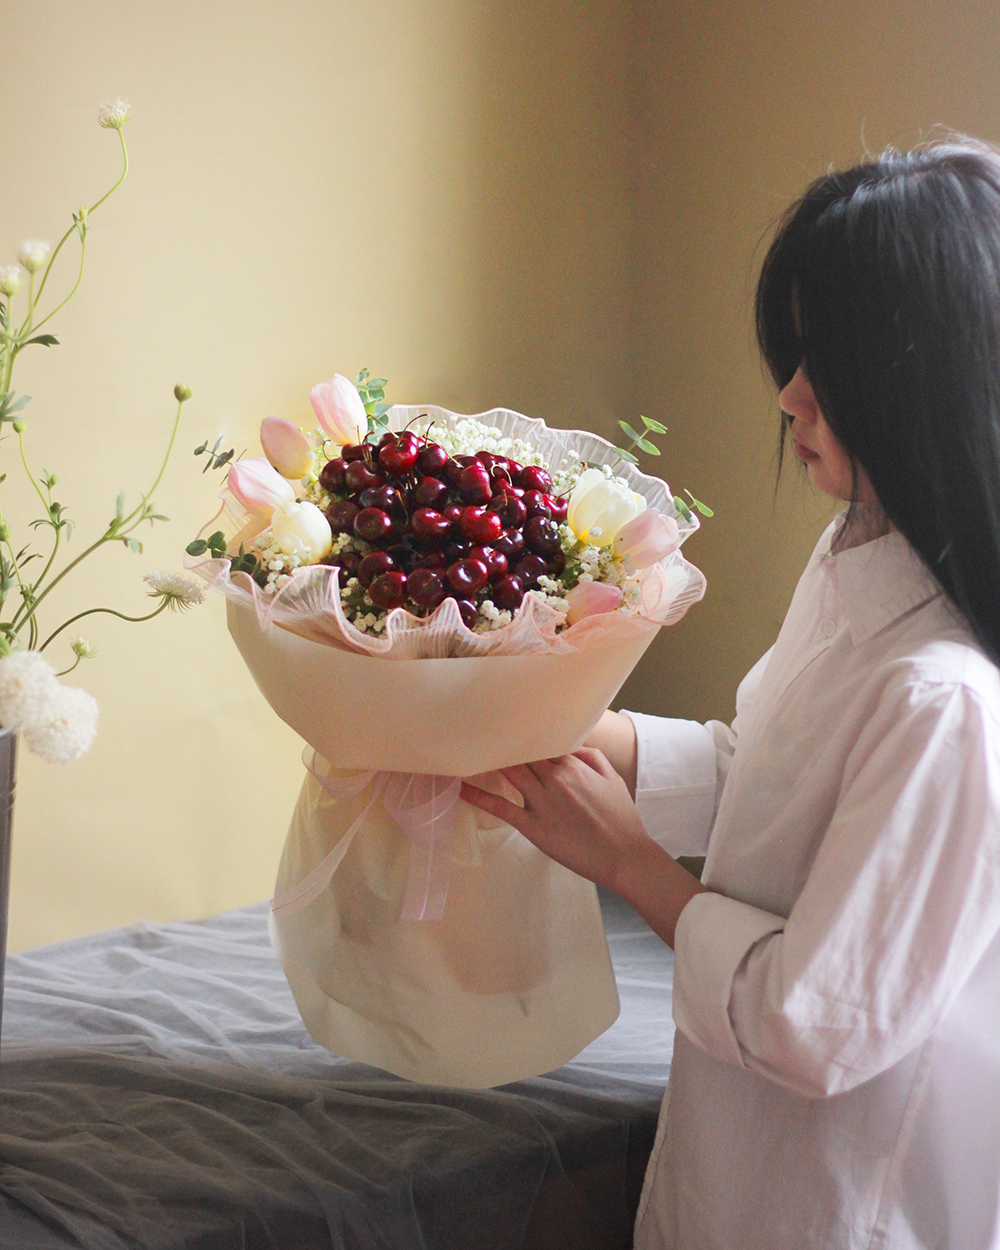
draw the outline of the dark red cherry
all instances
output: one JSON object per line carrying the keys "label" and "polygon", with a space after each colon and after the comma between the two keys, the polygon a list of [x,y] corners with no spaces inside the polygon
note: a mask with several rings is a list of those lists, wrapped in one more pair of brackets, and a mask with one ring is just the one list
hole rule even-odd
{"label": "dark red cherry", "polygon": [[522,503],[526,510],[526,515],[529,519],[538,516],[549,518],[552,513],[548,503],[549,497],[541,491],[534,489],[529,489],[524,492]]}
{"label": "dark red cherry", "polygon": [[359,493],[358,500],[359,505],[363,508],[376,507],[390,514],[398,502],[399,497],[397,489],[387,484],[379,486],[366,488]]}
{"label": "dark red cherry", "polygon": [[477,461],[460,470],[457,476],[457,488],[463,499],[468,504],[486,504],[491,497],[492,491],[489,475],[484,467]]}
{"label": "dark red cherry", "polygon": [[451,504],[441,509],[442,513],[452,524],[457,525],[460,521],[463,509],[461,505],[457,504]]}
{"label": "dark red cherry", "polygon": [[525,545],[522,533],[517,528],[510,528],[504,530],[500,537],[492,545],[495,550],[505,555],[510,563],[515,563],[524,552]]}
{"label": "dark red cherry", "polygon": [[526,466],[520,470],[515,479],[515,484],[527,490],[536,490],[546,493],[550,492],[553,484],[550,474],[540,466]]}
{"label": "dark red cherry", "polygon": [[503,527],[499,514],[482,506],[471,505],[463,508],[459,522],[461,532],[474,543],[486,545],[490,544],[500,537]]}
{"label": "dark red cherry", "polygon": [[521,579],[515,575],[509,575],[500,578],[493,586],[492,593],[492,601],[499,610],[516,611],[523,599],[524,589]]}
{"label": "dark red cherry", "polygon": [[361,557],[357,552],[344,552],[333,558],[341,570],[340,585],[344,586],[349,578],[357,576],[360,565]]}
{"label": "dark red cherry", "polygon": [[360,444],[346,444],[341,448],[340,457],[347,463],[355,462],[364,459],[366,452],[365,447]]}
{"label": "dark red cherry", "polygon": [[404,543],[399,543],[387,549],[397,568],[408,574],[421,562],[422,552]]}
{"label": "dark red cherry", "polygon": [[493,468],[497,462],[498,458],[495,454],[485,451],[480,451],[476,453],[474,458],[480,462],[486,469],[488,473],[492,473]]}
{"label": "dark red cherry", "polygon": [[353,528],[356,535],[366,541],[374,545],[378,545],[386,540],[392,532],[393,526],[391,518],[384,510],[376,508],[364,508],[354,517]]}
{"label": "dark red cherry", "polygon": [[518,462],[508,457],[506,459],[506,466],[516,486],[518,477],[522,471],[523,466]]}
{"label": "dark red cherry", "polygon": [[380,451],[384,446],[395,445],[397,440],[397,436],[394,432],[386,430],[382,435],[378,442],[378,447]]}
{"label": "dark red cherry", "polygon": [[527,518],[527,511],[523,502],[512,493],[509,488],[504,488],[494,494],[490,502],[491,509],[496,511],[500,517],[504,528],[513,527],[521,528]]}
{"label": "dark red cherry", "polygon": [[557,497],[549,495],[547,498],[551,514],[553,520],[560,524],[565,523],[568,512],[568,498],[561,497]]}
{"label": "dark red cherry", "polygon": [[364,460],[355,460],[348,464],[345,473],[345,484],[349,490],[356,492],[381,485],[384,481],[382,474],[374,470]]}
{"label": "dark red cherry", "polygon": [[417,460],[417,465],[422,474],[436,477],[440,475],[449,461],[449,457],[444,448],[435,443],[424,444],[418,453]]}
{"label": "dark red cherry", "polygon": [[407,591],[410,598],[419,608],[432,609],[441,603],[447,594],[444,577],[441,572],[425,567],[418,567],[407,578]]}
{"label": "dark red cherry", "polygon": [[473,629],[478,619],[478,610],[475,603],[468,599],[462,598],[455,600],[463,621],[467,628]]}
{"label": "dark red cherry", "polygon": [[432,569],[440,571],[445,570],[449,562],[445,554],[440,551],[432,551],[425,555],[421,556],[417,563],[417,567]]}
{"label": "dark red cherry", "polygon": [[547,561],[547,571],[550,576],[558,576],[564,569],[566,565],[566,556],[564,551],[560,547]]}
{"label": "dark red cherry", "polygon": [[529,550],[545,557],[550,557],[561,548],[561,540],[558,526],[553,520],[540,516],[536,516],[529,519],[526,523],[523,531],[525,543]]}
{"label": "dark red cherry", "polygon": [[388,610],[402,606],[406,597],[408,580],[405,574],[399,571],[390,571],[376,578],[368,588],[368,595],[374,605],[378,608]]}
{"label": "dark red cherry", "polygon": [[537,588],[538,578],[546,574],[547,568],[546,561],[540,556],[536,554],[528,554],[521,557],[515,567],[514,571],[526,590]]}
{"label": "dark red cherry", "polygon": [[325,514],[334,535],[352,530],[354,520],[360,510],[357,503],[349,499],[333,501],[326,510]]}
{"label": "dark red cherry", "polygon": [[413,502],[420,507],[440,508],[448,494],[448,487],[446,483],[433,476],[423,476],[412,491]]}
{"label": "dark red cherry", "polygon": [[364,557],[360,562],[357,573],[358,578],[362,585],[367,588],[381,574],[391,571],[395,568],[395,562],[388,552],[381,550],[377,550]]}
{"label": "dark red cherry", "polygon": [[449,564],[466,557],[471,549],[472,545],[471,541],[460,535],[456,536],[453,532],[449,540],[445,545],[444,550],[446,556]]}
{"label": "dark red cherry", "polygon": [[347,462],[341,457],[336,457],[327,461],[321,470],[319,476],[319,484],[325,491],[335,492],[344,488],[344,474]]}
{"label": "dark red cherry", "polygon": [[475,594],[485,586],[488,580],[488,572],[486,564],[479,560],[468,558],[463,558],[449,565],[446,572],[448,583],[455,592],[464,596],[469,596]]}
{"label": "dark red cherry", "polygon": [[381,448],[378,454],[379,462],[386,472],[394,476],[401,476],[410,471],[416,463],[418,450],[415,441],[404,441],[402,435],[395,444]]}
{"label": "dark red cherry", "polygon": [[411,515],[409,525],[410,531],[418,541],[432,543],[443,542],[451,530],[451,523],[445,516],[431,508],[424,507],[418,509]]}
{"label": "dark red cherry", "polygon": [[490,582],[508,573],[508,562],[507,557],[496,551],[493,547],[480,545],[470,548],[469,558],[479,560],[486,564]]}

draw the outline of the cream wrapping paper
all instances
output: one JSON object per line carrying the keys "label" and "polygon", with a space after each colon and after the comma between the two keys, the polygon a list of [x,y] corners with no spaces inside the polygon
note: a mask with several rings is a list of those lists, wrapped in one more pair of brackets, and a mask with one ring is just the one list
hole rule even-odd
{"label": "cream wrapping paper", "polygon": [[[466,630],[452,599],[421,621],[399,608],[390,614],[382,637],[360,633],[342,614],[336,570],[318,566],[299,571],[279,594],[267,599],[244,573],[230,577],[228,560],[199,568],[227,598],[229,630],[265,699],[306,742],[307,771],[281,859],[270,919],[271,937],[311,1037],[332,1051],[420,1082],[485,1088],[549,1071],[571,1058],[615,1021],[620,1006],[594,886],[544,856],[516,831],[457,798],[457,777],[517,799],[498,770],[514,764],[569,753],[581,745],[662,625],[672,623],[704,594],[704,576],[676,552],[642,573],[640,610],[589,617],[563,630],[563,618],[539,596],[529,595],[512,623],[488,635]],[[596,463],[612,459],[611,444],[581,432],[547,430],[543,423],[499,409],[479,417],[511,436],[531,438],[553,466],[574,453]],[[654,507],[678,517],[664,483],[624,464],[619,470]],[[428,411],[440,422],[458,419],[441,409],[393,409],[393,429]],[[683,537],[697,524],[677,517]]]}

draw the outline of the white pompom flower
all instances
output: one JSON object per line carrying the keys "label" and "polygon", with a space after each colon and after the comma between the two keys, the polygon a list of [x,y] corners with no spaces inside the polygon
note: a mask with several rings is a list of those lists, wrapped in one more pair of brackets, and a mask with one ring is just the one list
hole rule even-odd
{"label": "white pompom flower", "polygon": [[21,242],[18,258],[21,265],[28,273],[33,274],[43,266],[51,254],[51,245],[45,240],[29,240]]}
{"label": "white pompom flower", "polygon": [[8,297],[13,296],[21,287],[21,269],[19,265],[8,265],[0,267],[0,293]]}
{"label": "white pompom flower", "polygon": [[101,105],[98,114],[99,125],[105,128],[112,128],[120,131],[129,119],[131,115],[131,105],[120,97]]}
{"label": "white pompom flower", "polygon": [[59,682],[53,669],[38,651],[13,652],[0,661],[0,725],[21,732],[29,749],[51,762],[64,762],[79,757],[91,746],[96,733],[98,718],[98,704],[90,694],[78,688],[66,687]]}

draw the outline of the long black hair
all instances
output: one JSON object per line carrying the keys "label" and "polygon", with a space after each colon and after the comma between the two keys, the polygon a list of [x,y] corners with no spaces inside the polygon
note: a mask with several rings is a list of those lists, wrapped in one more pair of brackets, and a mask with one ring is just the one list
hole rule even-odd
{"label": "long black hair", "polygon": [[[786,213],[766,256],[757,289],[756,320],[759,348],[775,382],[781,389],[802,364],[825,418],[857,466],[865,469],[884,512],[920,555],[994,663],[1000,663],[1000,155],[984,144],[962,138],[929,144],[906,153],[892,151],[852,169],[819,178]],[[782,418],[782,445],[789,420]]]}

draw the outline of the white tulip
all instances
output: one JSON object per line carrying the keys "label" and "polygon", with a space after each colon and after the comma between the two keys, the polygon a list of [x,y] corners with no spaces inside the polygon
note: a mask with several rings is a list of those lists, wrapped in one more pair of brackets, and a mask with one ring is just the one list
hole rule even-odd
{"label": "white tulip", "polygon": [[281,503],[274,511],[271,521],[271,534],[275,547],[285,554],[297,556],[303,564],[314,564],[324,558],[332,549],[332,531],[324,514],[317,506],[309,502]]}
{"label": "white tulip", "polygon": [[600,547],[608,546],[613,542],[619,530],[647,507],[645,499],[625,486],[607,479],[599,469],[588,469],[581,474],[569,500],[567,522],[582,542]]}

